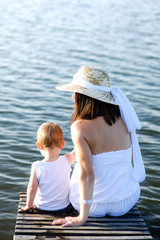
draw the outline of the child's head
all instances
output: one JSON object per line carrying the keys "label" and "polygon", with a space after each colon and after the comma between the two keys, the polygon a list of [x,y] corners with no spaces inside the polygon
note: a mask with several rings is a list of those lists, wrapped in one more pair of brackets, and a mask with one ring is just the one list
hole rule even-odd
{"label": "child's head", "polygon": [[56,147],[60,148],[62,144],[63,140],[63,134],[62,130],[59,125],[53,122],[49,122],[51,123],[43,123],[39,128],[37,132],[37,140],[40,145],[41,145],[41,148],[51,148]]}

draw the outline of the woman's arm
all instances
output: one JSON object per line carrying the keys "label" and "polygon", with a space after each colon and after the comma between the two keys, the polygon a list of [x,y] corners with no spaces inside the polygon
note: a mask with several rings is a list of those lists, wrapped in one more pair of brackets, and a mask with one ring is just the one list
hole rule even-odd
{"label": "woman's arm", "polygon": [[36,173],[36,170],[34,166],[32,166],[30,179],[27,190],[27,202],[25,207],[20,210],[22,211],[26,211],[30,209],[34,209],[34,203],[33,205],[34,200],[38,187],[38,181]]}
{"label": "woman's arm", "polygon": [[83,121],[78,121],[73,124],[71,128],[72,138],[74,144],[76,155],[76,159],[78,163],[79,167],[80,174],[79,179],[80,199],[80,213],[78,217],[68,217],[64,219],[61,219],[53,221],[53,225],[60,224],[62,224],[63,227],[68,226],[83,225],[85,224],[88,217],[89,210],[90,208],[90,204],[83,203],[83,201],[91,200],[93,195],[94,181],[94,173],[92,165],[91,151],[89,145],[87,141],[87,133],[85,125],[83,125]]}
{"label": "woman's arm", "polygon": [[79,180],[80,198],[80,219],[85,223],[88,217],[89,210],[90,208],[90,204],[85,204],[84,205],[83,200],[91,200],[93,195],[94,181],[94,173],[92,165],[92,161],[91,152],[89,145],[87,141],[87,134],[88,136],[87,130],[85,126],[82,120],[82,122],[77,122],[73,125],[72,130],[72,136],[73,142],[75,146],[76,156],[79,166],[80,176]]}

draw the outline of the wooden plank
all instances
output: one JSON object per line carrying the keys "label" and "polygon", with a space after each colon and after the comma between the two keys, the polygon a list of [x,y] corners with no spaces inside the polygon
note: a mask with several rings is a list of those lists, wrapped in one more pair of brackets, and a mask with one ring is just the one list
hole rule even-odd
{"label": "wooden plank", "polygon": [[[59,237],[54,237],[42,236],[38,236],[38,237],[35,235],[30,236],[20,235],[15,235],[13,239],[14,240],[24,240],[22,239],[27,240],[55,240],[53,239],[60,240],[82,240],[82,237],[80,236],[71,236],[66,238],[62,237],[63,238]],[[94,236],[88,237],[84,236],[83,239],[84,240],[126,240],[126,239],[130,240],[153,239],[151,236],[127,236],[127,239],[126,236],[117,236],[119,237],[113,236],[103,236],[105,237],[101,236],[100,237]]]}
{"label": "wooden plank", "polygon": [[[81,229],[86,230],[92,229],[96,230],[100,230],[101,229],[106,231],[108,229],[118,229],[122,230],[126,229],[143,230],[148,230],[147,226],[132,225],[120,224],[115,225],[109,224],[100,224],[96,226],[92,224],[86,224],[85,226],[75,227],[67,227],[67,229],[72,229],[77,230]],[[52,226],[50,222],[50,224],[44,224],[41,223],[37,224],[17,224],[16,229],[31,229],[35,228],[48,229],[59,229],[59,226]]]}
{"label": "wooden plank", "polygon": [[45,234],[56,236],[98,236],[114,235],[115,236],[124,236],[135,235],[139,236],[146,235],[150,235],[149,231],[147,230],[138,230],[134,229],[132,230],[114,229],[100,228],[96,230],[94,229],[80,229],[62,228],[59,227],[59,230],[57,227],[55,228],[51,226],[43,228],[42,225],[40,228],[39,225],[36,229],[35,226],[33,229],[29,227],[30,228],[16,228],[15,230],[15,234],[28,235],[33,235],[33,233],[37,235],[47,235]]}
{"label": "wooden plank", "polygon": [[91,229],[89,230],[83,229],[77,230],[77,228],[75,233],[75,229],[61,228],[62,229],[54,228],[44,228],[40,227],[42,228],[37,228],[30,229],[32,228],[24,229],[20,228],[15,230],[15,234],[22,234],[23,232],[23,235],[32,235],[37,233],[39,235],[47,235],[45,234],[56,236],[106,236],[111,235],[116,236],[120,236],[138,235],[136,236],[143,235],[149,235],[149,232],[146,230],[137,230],[133,229],[133,230],[112,229],[108,230],[109,229],[99,229],[95,230]]}
{"label": "wooden plank", "polygon": [[[130,230],[117,229],[119,230],[117,231],[115,231],[115,229],[102,228],[92,229],[81,228],[73,229],[68,227],[64,228],[60,227],[48,226],[43,228],[42,226],[37,226],[37,228],[33,227],[34,228],[28,227],[30,228],[16,228],[15,231],[16,232],[33,233],[33,229],[34,229],[34,233],[42,233],[47,231],[49,233],[61,234],[80,235],[88,234],[91,235],[100,235],[113,234],[120,235],[124,234],[133,235],[137,235],[142,234],[140,235],[149,234],[149,231],[147,230],[136,230],[136,229],[128,231]],[[75,231],[76,229],[76,233]]]}
{"label": "wooden plank", "polygon": [[[134,210],[129,211],[127,214],[124,215],[123,218],[125,218],[131,216],[131,217],[135,217],[136,216],[136,217],[140,217],[140,211],[136,210],[134,211]],[[25,206],[25,204],[24,205],[20,205],[19,210],[20,211],[21,208]],[[36,214],[36,211],[33,213]],[[40,212],[37,212],[38,215]],[[116,217],[116,218],[119,218],[119,217]],[[19,212],[20,215],[20,212]],[[53,215],[53,214],[52,214]],[[134,215],[134,216],[133,215]],[[137,216],[136,215],[137,215]]]}
{"label": "wooden plank", "polygon": [[[144,222],[124,222],[126,223],[120,222],[114,222],[102,223],[104,222],[100,223],[88,223],[88,222],[83,226],[81,226],[82,228],[90,226],[96,226],[94,227],[99,226],[97,227],[102,226],[123,226],[123,225],[127,226],[131,226],[135,227],[137,226],[142,227],[146,226],[146,223]],[[17,222],[17,226],[22,225],[50,225],[52,224],[52,221],[48,220],[50,221],[45,221],[29,220],[28,221],[22,220],[18,220]],[[74,227],[73,227],[71,228],[76,228]]]}
{"label": "wooden plank", "polygon": [[[104,227],[106,228],[102,227],[99,227],[95,228],[94,226],[94,230],[95,232],[97,231],[101,231],[99,230],[107,232],[108,235],[109,231],[110,230],[114,231],[112,230],[118,231],[116,230],[123,231],[134,231],[134,233],[135,235],[137,231],[143,232],[148,234],[149,233],[147,228],[133,227]],[[52,230],[56,231],[60,230],[60,231],[63,229],[54,228],[51,226],[33,225],[35,226],[23,226],[17,227],[15,232],[17,232],[21,229],[22,231],[22,229],[26,230],[27,233],[28,231],[29,230],[39,229],[42,230]],[[78,232],[78,230],[86,232],[84,231],[93,231],[93,227],[87,227],[89,228],[84,227],[86,228],[79,228],[81,229],[76,228],[72,228],[72,230],[76,231],[76,235]],[[69,231],[71,233],[70,229],[68,227],[66,231],[66,229],[62,232]],[[94,232],[90,233],[92,234],[93,233],[94,235]]]}
{"label": "wooden plank", "polygon": [[61,228],[60,226],[51,226],[53,220],[59,218],[64,217],[69,215],[76,216],[78,212],[74,211],[66,213],[44,212],[35,210],[34,212],[30,213],[21,213],[20,210],[21,207],[25,206],[26,198],[26,193],[20,193],[19,207],[19,211],[17,215],[17,220],[15,230],[14,240],[33,239],[43,239],[50,240],[48,239],[71,240],[87,240],[120,239],[153,239],[149,232],[145,222],[140,213],[137,206],[134,206],[126,215],[119,217],[113,217],[107,216],[103,218],[97,218],[89,217],[85,226]]}
{"label": "wooden plank", "polygon": [[[126,222],[144,222],[144,219],[140,218],[135,218],[131,217],[133,218],[117,218],[119,219],[115,218],[98,218],[100,219],[96,218],[92,219],[88,218],[87,222],[123,222],[121,221]],[[36,213],[36,215],[32,214],[27,214],[26,217],[24,213],[23,215],[17,216],[17,220],[23,220],[27,221],[31,219],[33,220],[42,221],[47,220],[52,221],[56,219],[57,219],[57,217],[50,215],[38,215],[38,217]]]}

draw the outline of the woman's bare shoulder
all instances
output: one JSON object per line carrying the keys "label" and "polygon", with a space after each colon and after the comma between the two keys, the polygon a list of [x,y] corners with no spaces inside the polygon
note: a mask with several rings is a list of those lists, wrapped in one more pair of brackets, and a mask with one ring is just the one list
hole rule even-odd
{"label": "woman's bare shoulder", "polygon": [[81,120],[76,120],[71,126],[71,132],[72,136],[76,136],[75,135],[78,137],[79,136],[84,136],[84,137],[89,134],[87,133],[90,132],[92,126],[91,123],[92,120],[88,120],[80,119]]}
{"label": "woman's bare shoulder", "polygon": [[76,120],[71,126],[71,130],[80,130],[85,129],[91,126],[91,121],[93,120],[78,119],[80,120]]}

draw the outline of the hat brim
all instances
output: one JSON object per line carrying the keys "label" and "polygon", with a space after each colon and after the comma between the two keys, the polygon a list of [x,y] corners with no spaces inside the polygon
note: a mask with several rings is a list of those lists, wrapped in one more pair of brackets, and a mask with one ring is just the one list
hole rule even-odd
{"label": "hat brim", "polygon": [[63,91],[77,92],[93,98],[99,100],[103,102],[109,103],[115,105],[117,105],[111,93],[109,92],[104,92],[96,90],[92,90],[78,85],[72,82],[70,82],[70,83],[62,85],[56,87],[56,89]]}

